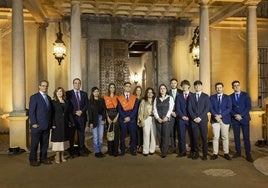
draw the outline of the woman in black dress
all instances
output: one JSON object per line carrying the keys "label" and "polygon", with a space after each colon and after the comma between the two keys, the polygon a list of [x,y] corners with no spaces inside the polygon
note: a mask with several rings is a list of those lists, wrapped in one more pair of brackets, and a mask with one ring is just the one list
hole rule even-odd
{"label": "woman in black dress", "polygon": [[56,151],[55,162],[58,164],[62,162],[66,162],[66,160],[64,157],[64,150],[65,150],[64,146],[64,142],[68,140],[68,126],[72,126],[74,123],[73,118],[71,112],[72,112],[71,107],[71,106],[67,100],[66,102],[65,90],[61,87],[59,87],[55,89],[52,103],[53,105],[53,118],[52,133],[51,137],[52,145],[52,151]]}

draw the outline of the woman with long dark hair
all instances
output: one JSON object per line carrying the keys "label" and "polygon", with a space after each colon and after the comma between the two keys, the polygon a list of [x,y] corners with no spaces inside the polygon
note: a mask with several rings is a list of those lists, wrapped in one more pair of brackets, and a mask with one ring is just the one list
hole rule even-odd
{"label": "woman with long dark hair", "polygon": [[155,96],[155,94],[154,89],[149,87],[149,88],[146,89],[144,97],[141,101],[139,108],[138,115],[139,126],[142,128],[143,132],[143,155],[147,157],[149,153],[151,155],[155,153],[156,143],[156,129],[154,117],[153,112],[153,104]]}
{"label": "woman with long dark hair", "polygon": [[156,120],[157,136],[160,144],[161,156],[163,158],[165,158],[167,154],[168,150],[169,135],[170,125],[170,116],[173,110],[174,106],[174,101],[172,97],[168,95],[168,90],[166,85],[162,83],[159,87],[159,93],[157,98],[155,98],[154,103],[154,108],[153,110],[154,116]]}
{"label": "woman with long dark hair", "polygon": [[104,155],[102,152],[103,134],[104,130],[105,118],[105,107],[103,99],[101,98],[99,94],[99,90],[97,87],[93,87],[91,90],[91,95],[90,95],[88,111],[89,117],[89,126],[92,130],[93,138],[93,144],[95,155],[95,157],[100,158],[104,157]]}
{"label": "woman with long dark hair", "polygon": [[112,131],[114,132],[114,136],[113,140],[107,140],[108,150],[108,154],[112,156],[118,156],[119,138],[119,124],[118,120],[119,114],[117,109],[118,101],[118,97],[116,94],[116,87],[114,83],[110,83],[108,86],[108,90],[107,94],[103,96],[104,100],[106,109],[106,118],[108,127],[107,132],[108,133]]}

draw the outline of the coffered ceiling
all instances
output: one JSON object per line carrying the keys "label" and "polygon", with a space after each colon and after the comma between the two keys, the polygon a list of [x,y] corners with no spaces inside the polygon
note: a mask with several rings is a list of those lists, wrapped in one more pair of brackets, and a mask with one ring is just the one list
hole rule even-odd
{"label": "coffered ceiling", "polygon": [[[199,15],[199,7],[198,0],[72,0],[24,0],[24,7],[34,16],[35,20],[39,22],[43,22],[47,20],[55,20],[59,19],[63,16],[71,16],[71,3],[79,3],[81,8],[81,14],[103,15],[107,15],[115,17],[118,16],[131,17],[152,18],[156,18],[160,19],[164,18],[187,19],[192,21],[198,23]],[[210,24],[216,23],[237,13],[245,8],[245,0],[205,0],[210,2],[208,5],[209,9]]]}
{"label": "coffered ceiling", "polygon": [[[130,18],[152,18],[161,19],[166,18],[183,19],[188,20],[195,24],[199,24],[199,1],[208,1],[208,5],[210,25],[216,24],[233,16],[240,17],[246,16],[245,6],[249,2],[257,2],[261,1],[258,6],[257,13],[261,14],[265,14],[264,18],[268,18],[268,0],[23,0],[25,18],[37,22],[42,22],[58,20],[65,16],[71,16],[71,3],[79,3],[80,5],[81,14],[89,14],[99,16],[109,16],[116,17],[118,16]],[[0,19],[11,18],[11,0],[0,0]]]}

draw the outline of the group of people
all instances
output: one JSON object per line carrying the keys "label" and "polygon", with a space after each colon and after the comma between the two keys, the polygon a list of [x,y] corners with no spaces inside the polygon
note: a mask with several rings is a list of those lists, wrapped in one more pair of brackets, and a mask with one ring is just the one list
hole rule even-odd
{"label": "group of people", "polygon": [[[52,149],[55,153],[55,163],[65,162],[64,152],[66,149],[66,143],[69,143],[69,149],[70,158],[74,158],[76,153],[75,147],[74,147],[76,135],[78,144],[77,153],[80,156],[87,156],[90,152],[85,145],[85,131],[87,120],[93,136],[93,145],[95,157],[100,158],[105,156],[102,151],[103,138],[105,126],[110,137],[107,137],[108,155],[113,156],[124,156],[129,145],[129,153],[134,156],[141,152],[144,156],[153,155],[156,149],[157,141],[161,152],[160,157],[165,158],[168,154],[170,148],[175,154],[177,146],[179,150],[177,157],[182,157],[186,156],[186,134],[188,131],[190,151],[189,157],[195,160],[199,158],[199,135],[201,135],[202,145],[202,160],[207,160],[208,152],[208,143],[207,139],[208,127],[208,112],[211,112],[211,118],[213,137],[213,154],[210,160],[214,160],[218,158],[219,138],[221,134],[223,145],[224,158],[230,161],[229,150],[229,128],[232,124],[234,135],[236,152],[232,157],[241,157],[240,134],[240,129],[242,129],[243,136],[247,161],[252,162],[249,137],[249,127],[251,103],[249,95],[245,92],[241,91],[239,81],[233,81],[232,86],[234,93],[228,96],[222,92],[224,87],[222,83],[215,83],[216,94],[209,96],[202,91],[202,82],[198,80],[194,82],[194,93],[190,92],[190,82],[187,80],[183,80],[180,85],[182,89],[178,89],[178,82],[175,78],[170,80],[170,91],[164,83],[159,86],[157,96],[153,88],[147,87],[142,97],[142,87],[136,86],[132,94],[132,87],[130,82],[125,82],[123,86],[123,93],[118,95],[116,91],[116,86],[113,82],[108,85],[108,93],[101,97],[98,87],[92,87],[89,99],[87,93],[81,90],[81,81],[78,77],[73,80],[73,90],[66,91],[61,87],[56,88],[51,99],[47,94],[49,83],[45,80],[40,81],[39,86],[39,91],[30,97],[29,112],[31,135],[31,146],[29,158],[30,166],[38,166],[42,163],[47,164],[53,163],[47,157],[47,153],[50,131],[52,129],[51,135]],[[37,151],[40,143],[40,155],[38,161]],[[130,140],[126,144],[126,137],[129,133]],[[175,143],[178,137],[178,144]]]}

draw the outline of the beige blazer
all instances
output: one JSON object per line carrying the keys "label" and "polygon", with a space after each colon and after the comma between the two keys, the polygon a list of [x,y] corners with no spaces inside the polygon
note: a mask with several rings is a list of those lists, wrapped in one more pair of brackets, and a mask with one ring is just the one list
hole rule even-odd
{"label": "beige blazer", "polygon": [[137,124],[141,127],[144,127],[144,122],[149,116],[149,115],[153,114],[153,104],[150,104],[147,100],[146,102],[143,98],[140,104],[138,114],[138,118],[139,124]]}

